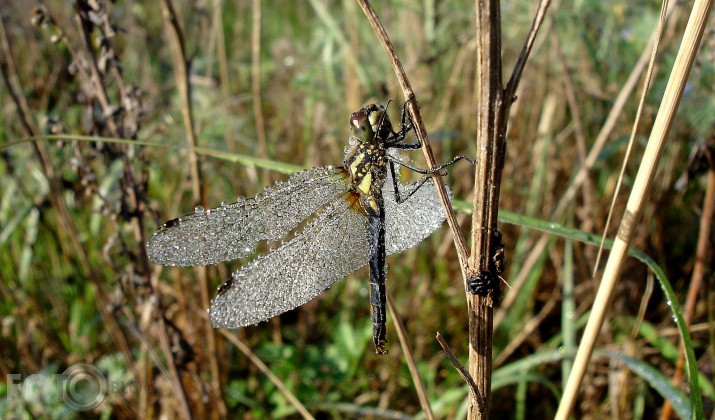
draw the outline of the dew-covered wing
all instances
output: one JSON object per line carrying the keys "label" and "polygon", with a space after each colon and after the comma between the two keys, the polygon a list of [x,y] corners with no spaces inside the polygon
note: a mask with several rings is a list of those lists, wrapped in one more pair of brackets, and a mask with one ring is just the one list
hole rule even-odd
{"label": "dew-covered wing", "polygon": [[[388,170],[388,176],[383,189],[383,196],[385,205],[386,249],[388,255],[401,252],[416,245],[440,227],[444,221],[445,217],[433,179],[429,179],[404,202],[399,204],[395,200],[394,187]],[[415,188],[417,183],[399,184],[400,191],[403,197]],[[449,198],[451,202],[451,191],[448,187]]]}
{"label": "dew-covered wing", "polygon": [[233,274],[231,279],[219,289],[218,295],[211,303],[209,313],[212,324],[217,328],[236,328],[261,322],[308,302],[338,280],[367,264],[369,250],[366,232],[366,216],[350,205],[351,193],[336,200],[320,212],[299,235],[263,256],[259,257]]}
{"label": "dew-covered wing", "polygon": [[148,255],[151,261],[158,264],[170,266],[194,266],[214,264],[246,256],[252,253],[258,241],[275,241],[293,229],[308,216],[324,205],[343,195],[349,186],[342,170],[334,167],[319,167],[297,173],[284,182],[278,182],[252,199],[240,200],[234,203],[208,210],[203,210],[166,222],[150,239],[147,246]]}

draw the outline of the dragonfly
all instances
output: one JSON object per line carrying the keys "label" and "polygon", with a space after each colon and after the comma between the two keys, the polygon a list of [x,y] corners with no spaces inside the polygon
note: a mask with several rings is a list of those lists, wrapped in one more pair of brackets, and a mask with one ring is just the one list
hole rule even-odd
{"label": "dragonfly", "polygon": [[[259,323],[307,303],[342,278],[367,265],[370,271],[369,287],[374,346],[377,354],[386,354],[386,256],[404,251],[416,245],[441,226],[445,218],[432,176],[460,159],[472,160],[464,156],[457,156],[449,162],[429,170],[417,168],[401,158],[399,151],[419,149],[422,142],[409,143],[405,138],[413,123],[407,123],[403,106],[399,131],[395,131],[383,105],[371,104],[351,114],[349,122],[352,133],[341,166],[317,167],[299,172],[265,190],[254,197],[208,209],[198,206],[194,213],[166,222],[156,231],[147,244],[148,256],[152,262],[167,266],[203,266],[250,256],[259,243],[273,243],[290,236],[278,246],[239,269],[220,287],[210,305],[209,318],[214,328],[238,328]],[[417,182],[401,184],[398,165],[423,174]]]}

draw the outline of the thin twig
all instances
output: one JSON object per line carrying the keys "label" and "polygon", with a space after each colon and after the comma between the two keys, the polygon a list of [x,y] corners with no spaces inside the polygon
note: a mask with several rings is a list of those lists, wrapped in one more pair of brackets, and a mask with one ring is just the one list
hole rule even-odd
{"label": "thin twig", "polygon": [[404,326],[398,312],[395,307],[392,296],[388,291],[387,296],[387,303],[388,309],[393,320],[401,347],[405,356],[406,362],[414,383],[420,404],[427,419],[433,419],[434,417],[423,381],[415,363],[410,345],[407,340]]}
{"label": "thin twig", "polygon": [[314,418],[300,402],[290,390],[288,390],[284,383],[274,375],[270,369],[240,340],[236,336],[225,330],[220,330],[220,332],[224,337],[238,348],[262,373],[266,375],[269,379],[283,395],[296,409],[304,419],[312,419]]}
{"label": "thin twig", "polygon": [[[475,395],[481,396],[477,385],[467,370],[458,359],[439,332],[438,331],[436,338],[459,374],[467,384]],[[486,400],[483,397],[478,400],[482,409],[486,408],[487,404]]]}
{"label": "thin twig", "polygon": [[[260,52],[261,48],[261,15],[262,13],[260,0],[254,0],[252,3],[252,11],[251,52],[251,84],[255,123],[256,134],[258,142],[258,156],[261,158],[268,158],[267,151],[265,125],[262,107],[261,92]],[[268,171],[263,169],[263,183],[268,182]]]}
{"label": "thin twig", "polygon": [[[190,149],[194,149],[197,145],[195,126],[193,121],[193,117],[188,63],[186,58],[184,37],[172,4],[170,0],[162,0],[161,3],[164,20],[167,26],[168,39],[171,45],[173,51],[174,65],[177,89],[182,104],[181,108],[185,130],[187,138],[187,143]],[[189,164],[191,173],[192,189],[194,198],[199,200],[202,205],[206,206],[205,196],[201,186],[201,179],[200,168],[197,156],[192,150],[189,150]]]}
{"label": "thin twig", "polygon": [[[524,45],[506,88],[502,88],[501,31],[500,2],[496,0],[476,0],[475,4],[477,29],[477,70],[476,85],[480,94],[476,104],[476,120],[477,166],[475,170],[475,181],[472,220],[472,249],[469,263],[470,275],[476,278],[495,275],[491,270],[495,237],[492,233],[496,230],[502,171],[506,149],[506,132],[510,107],[515,100],[515,93],[550,1],[541,0]],[[467,293],[470,338],[469,369],[487,403],[487,410],[480,410],[476,393],[470,393],[469,411],[468,418],[473,419],[489,418],[491,389],[493,315],[493,296],[474,295]]]}
{"label": "thin twig", "polygon": [[538,7],[524,45],[505,89],[505,98],[512,98],[518,87],[524,69],[529,57],[538,33],[545,17],[551,0],[541,0]]}
{"label": "thin twig", "polygon": [[[197,155],[194,150],[198,145],[196,137],[196,130],[193,118],[193,108],[191,100],[191,89],[189,77],[189,65],[186,58],[184,37],[175,12],[171,0],[161,0],[162,15],[167,27],[167,35],[173,51],[174,66],[177,89],[182,105],[183,120],[189,148],[189,163],[191,174],[191,182],[194,201],[206,206],[207,198],[202,184],[201,169]],[[206,338],[207,352],[210,356],[208,361],[211,374],[211,389],[214,403],[211,408],[218,408],[219,413],[224,414],[226,410],[221,395],[215,333],[207,321]],[[209,298],[207,269],[203,266],[195,269],[198,277],[202,304],[207,308],[209,304]]]}

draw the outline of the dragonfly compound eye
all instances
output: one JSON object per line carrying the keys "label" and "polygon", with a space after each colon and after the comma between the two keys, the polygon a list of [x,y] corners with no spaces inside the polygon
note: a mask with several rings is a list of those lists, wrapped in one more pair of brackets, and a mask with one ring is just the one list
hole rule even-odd
{"label": "dragonfly compound eye", "polygon": [[368,139],[372,137],[373,132],[368,116],[367,109],[363,108],[351,114],[350,121],[350,126],[353,133],[358,137],[362,139]]}

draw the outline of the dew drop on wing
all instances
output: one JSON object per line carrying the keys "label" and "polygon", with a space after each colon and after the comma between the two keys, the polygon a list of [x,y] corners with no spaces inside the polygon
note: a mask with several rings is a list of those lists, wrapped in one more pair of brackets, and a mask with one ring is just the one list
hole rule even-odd
{"label": "dew drop on wing", "polygon": [[343,197],[338,197],[324,209],[293,239],[272,250],[268,254],[260,256],[232,274],[235,283],[222,294],[212,300],[209,315],[213,326],[219,328],[237,328],[265,321],[288,310],[298,307],[312,299],[341,278],[368,263],[364,215],[352,211],[347,207]]}
{"label": "dew drop on wing", "polygon": [[200,205],[198,205],[194,207],[194,212],[198,214],[204,212],[204,207]]}
{"label": "dew drop on wing", "polygon": [[[442,225],[445,218],[433,180],[428,180],[408,198],[405,202],[398,204],[395,200],[391,174],[388,170],[387,179],[382,193],[385,200],[385,207],[386,219],[385,223],[386,237],[386,250],[388,255],[401,252],[414,246],[423,240]],[[399,184],[399,189],[401,193],[412,190],[418,183],[409,184]],[[448,195],[451,201],[451,192],[448,188]]]}
{"label": "dew drop on wing", "polygon": [[171,266],[194,266],[214,264],[247,256],[255,249],[256,244],[262,241],[271,242],[283,237],[319,208],[343,193],[347,187],[347,181],[343,172],[320,167],[298,173],[291,176],[287,182],[283,182],[268,188],[254,198],[248,199],[239,199],[235,202],[209,209],[198,207],[190,214],[177,221],[168,223],[166,228],[159,230],[148,243],[148,256],[153,262]]}

